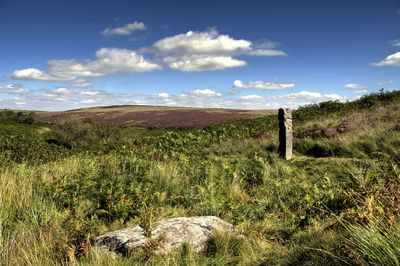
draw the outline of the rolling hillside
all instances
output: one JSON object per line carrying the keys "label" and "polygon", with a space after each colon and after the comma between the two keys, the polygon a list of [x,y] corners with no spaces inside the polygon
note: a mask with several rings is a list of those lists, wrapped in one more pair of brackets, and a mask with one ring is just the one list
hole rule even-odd
{"label": "rolling hillside", "polygon": [[202,127],[242,118],[253,118],[262,116],[273,113],[273,111],[267,110],[244,110],[220,109],[183,108],[147,106],[108,106],[106,107],[100,107],[74,110],[62,112],[39,112],[34,115],[35,120],[46,122],[58,122],[73,119],[86,118],[90,118],[99,123],[117,125],[130,125],[142,127],[161,127],[165,128],[172,127],[181,128]]}

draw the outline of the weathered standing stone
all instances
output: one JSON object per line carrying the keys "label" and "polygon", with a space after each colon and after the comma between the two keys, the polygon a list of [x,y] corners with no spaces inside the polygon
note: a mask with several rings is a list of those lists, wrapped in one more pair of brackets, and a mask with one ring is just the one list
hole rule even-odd
{"label": "weathered standing stone", "polygon": [[107,233],[96,238],[94,245],[100,248],[119,253],[126,254],[133,252],[137,248],[145,248],[151,243],[155,243],[154,252],[163,254],[168,253],[178,248],[185,243],[190,244],[197,252],[205,249],[215,230],[224,230],[229,231],[233,229],[232,225],[214,216],[201,216],[197,217],[181,217],[162,220],[158,222],[151,232],[151,238],[145,237],[145,231],[139,226],[137,226]]}
{"label": "weathered standing stone", "polygon": [[278,112],[279,126],[279,152],[280,156],[286,160],[288,160],[292,158],[293,141],[292,122],[292,115],[290,109],[286,108],[280,108]]}

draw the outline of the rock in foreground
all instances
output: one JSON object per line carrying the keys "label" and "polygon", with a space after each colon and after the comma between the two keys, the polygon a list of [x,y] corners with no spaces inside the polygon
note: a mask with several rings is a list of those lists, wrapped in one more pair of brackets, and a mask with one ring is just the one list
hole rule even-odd
{"label": "rock in foreground", "polygon": [[201,216],[197,217],[186,217],[172,218],[159,221],[151,232],[151,238],[145,237],[145,230],[139,226],[124,229],[107,233],[96,238],[94,245],[98,247],[119,253],[126,254],[131,252],[136,248],[147,248],[151,245],[155,253],[168,253],[179,247],[184,243],[191,245],[197,252],[201,251],[206,248],[208,242],[211,238],[216,230],[222,230],[229,231],[233,229],[232,225],[214,216]]}

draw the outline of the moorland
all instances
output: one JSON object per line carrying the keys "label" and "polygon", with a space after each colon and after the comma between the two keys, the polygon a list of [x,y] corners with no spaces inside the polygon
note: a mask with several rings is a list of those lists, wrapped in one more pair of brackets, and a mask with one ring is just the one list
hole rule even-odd
{"label": "moorland", "polygon": [[[299,107],[293,111],[294,143],[294,158],[286,161],[278,157],[278,124],[276,111],[204,110],[118,106],[53,113],[4,110],[0,112],[0,264],[5,265],[358,265],[400,265],[400,91],[381,91],[350,102],[331,101]],[[198,254],[186,246],[168,255],[162,255],[146,250],[127,256],[114,256],[91,249],[94,238],[102,233],[134,225],[147,226],[163,218],[199,215],[215,215],[235,225],[235,232],[215,234],[212,248]]]}

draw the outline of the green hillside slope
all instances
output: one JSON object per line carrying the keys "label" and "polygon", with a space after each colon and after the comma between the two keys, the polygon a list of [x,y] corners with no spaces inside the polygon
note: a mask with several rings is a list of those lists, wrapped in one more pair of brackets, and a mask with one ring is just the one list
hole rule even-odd
{"label": "green hillside slope", "polygon": [[[2,116],[0,126],[0,263],[6,265],[280,265],[399,265],[400,249],[400,169],[400,91],[386,92],[382,91],[349,103],[329,102],[303,107],[293,111],[294,135],[294,159],[285,162],[277,157],[278,137],[278,126],[276,114],[250,119],[241,119],[202,128],[180,129],[140,128],[125,126],[97,124],[89,119],[52,124],[18,119],[10,115]],[[109,255],[90,248],[94,237],[108,231],[139,224],[148,229],[153,222],[163,218],[196,215],[215,215],[235,225],[234,233],[217,234],[212,241],[212,248],[198,255],[188,246],[168,255],[156,255],[150,248],[126,257]]]}

